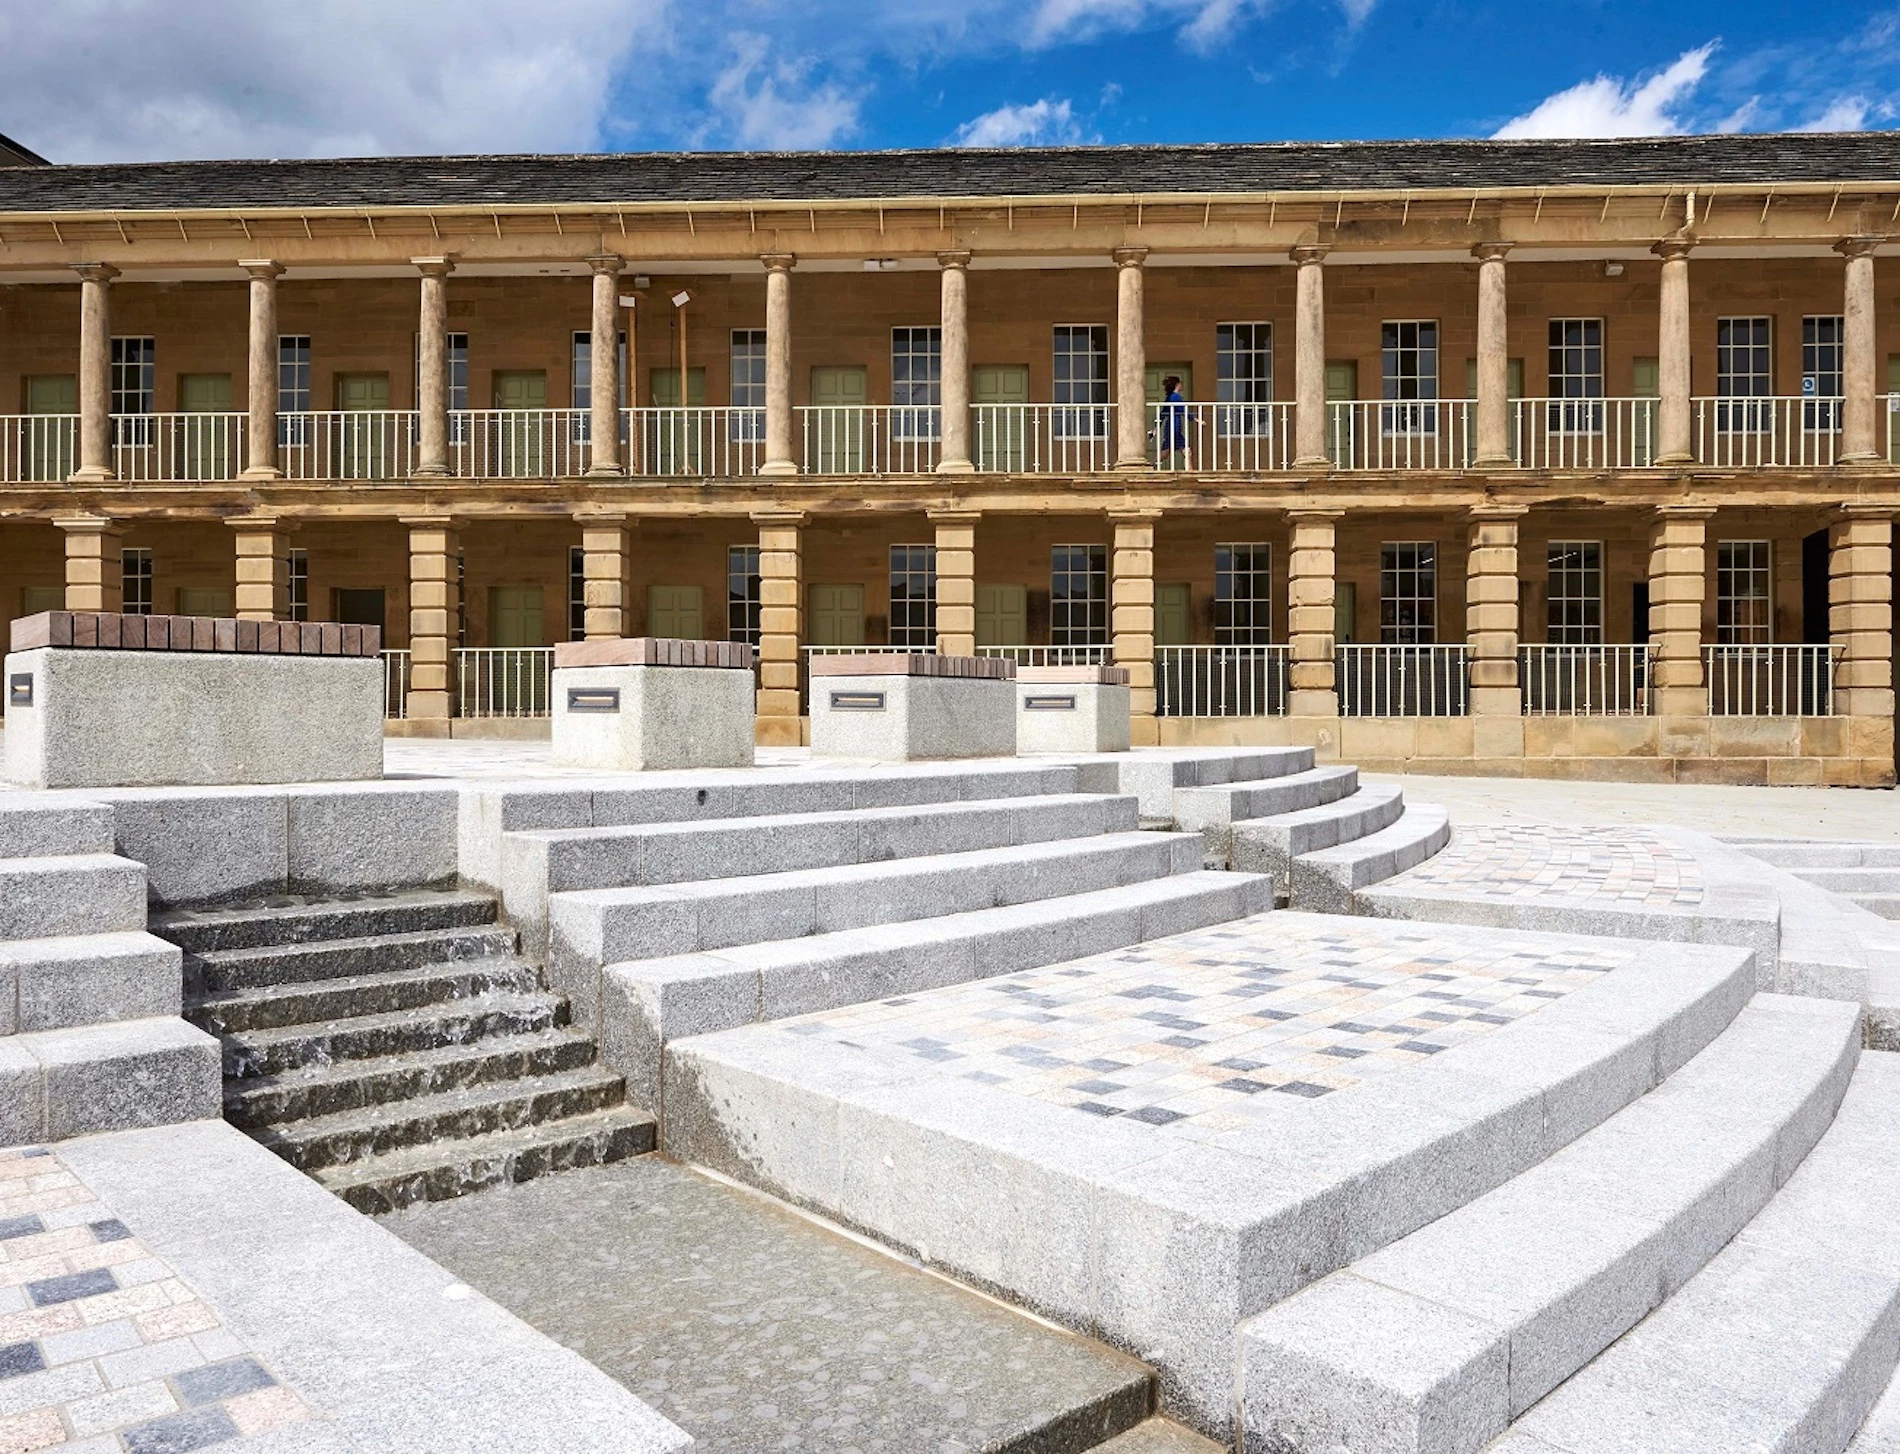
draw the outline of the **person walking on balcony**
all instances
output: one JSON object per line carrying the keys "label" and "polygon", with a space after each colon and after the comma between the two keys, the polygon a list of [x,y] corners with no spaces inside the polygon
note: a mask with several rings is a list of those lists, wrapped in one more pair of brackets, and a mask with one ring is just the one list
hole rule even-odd
{"label": "person walking on balcony", "polygon": [[1169,374],[1162,381],[1163,399],[1158,408],[1156,431],[1156,464],[1159,469],[1191,470],[1192,460],[1188,440],[1188,410],[1180,390],[1181,378]]}

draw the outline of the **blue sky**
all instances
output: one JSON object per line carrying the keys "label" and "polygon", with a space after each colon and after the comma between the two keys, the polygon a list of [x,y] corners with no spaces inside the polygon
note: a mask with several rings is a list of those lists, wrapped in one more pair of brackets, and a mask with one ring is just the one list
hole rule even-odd
{"label": "blue sky", "polygon": [[[0,4],[0,130],[58,160],[525,150],[847,147],[1519,135],[1572,135],[1900,126],[1900,8],[1703,0],[1478,0],[912,0],[881,5],[830,0],[400,0],[74,0],[33,4]],[[77,57],[94,81],[82,95],[70,83]]]}

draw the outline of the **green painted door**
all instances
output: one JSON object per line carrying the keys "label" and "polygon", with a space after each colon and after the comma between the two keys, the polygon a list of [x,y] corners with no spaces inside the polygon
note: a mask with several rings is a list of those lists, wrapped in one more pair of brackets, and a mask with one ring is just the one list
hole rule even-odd
{"label": "green painted door", "polygon": [[488,714],[511,716],[536,715],[547,712],[550,664],[543,653],[519,649],[544,646],[543,590],[538,586],[497,586],[490,589],[489,645],[516,650],[478,656],[475,685]]}
{"label": "green painted door", "polygon": [[63,586],[27,586],[22,589],[22,615],[30,616],[49,611],[63,609],[65,592]]}
{"label": "green painted door", "polygon": [[77,406],[76,375],[40,375],[27,378],[25,395],[26,413],[30,416],[59,416],[55,418],[29,418],[21,422],[25,437],[22,455],[27,464],[29,480],[36,482],[63,482],[73,471]]}
{"label": "green painted door", "polygon": [[977,470],[988,472],[1019,473],[1024,469],[1026,429],[1026,409],[1029,402],[1029,368],[1021,365],[989,366],[973,369],[971,397],[975,409],[973,419],[973,452]]}
{"label": "green painted door", "polygon": [[390,390],[388,373],[339,373],[336,377],[337,408],[345,417],[338,421],[334,455],[343,479],[386,479],[394,473],[395,441],[391,439]]}
{"label": "green painted door", "polygon": [[1353,459],[1353,412],[1343,406],[1358,398],[1356,361],[1329,361],[1325,367],[1325,396],[1327,403],[1327,451],[1329,459],[1337,464]]}
{"label": "green painted door", "polygon": [[807,634],[813,646],[858,646],[864,644],[864,592],[862,584],[827,584],[813,583],[808,590]]}
{"label": "green painted door", "polygon": [[513,370],[494,373],[494,406],[499,413],[497,423],[500,450],[499,473],[504,478],[540,478],[546,474],[547,454],[545,434],[547,395],[545,370]]}
{"label": "green painted door", "polygon": [[538,585],[491,588],[490,645],[500,648],[540,647],[545,644],[542,589]]}
{"label": "green painted door", "polygon": [[[1650,465],[1657,451],[1659,402],[1646,402],[1637,405],[1638,414],[1632,422],[1633,464],[1639,467]],[[1644,401],[1660,401],[1659,360],[1654,357],[1636,357],[1632,365],[1632,397]]]}
{"label": "green painted door", "polygon": [[817,366],[811,370],[811,403],[814,411],[805,414],[805,455],[807,468],[821,474],[857,474],[864,469],[869,376],[863,367]]}
{"label": "green painted door", "polygon": [[652,637],[685,640],[700,640],[705,638],[703,615],[703,592],[700,586],[677,586],[653,585],[648,588],[647,611],[647,634]]}
{"label": "green painted door", "polygon": [[234,425],[230,417],[232,393],[230,374],[216,374],[188,374],[179,376],[179,410],[181,414],[219,416],[213,418],[180,420],[182,435],[174,454],[179,479],[195,481],[217,481],[233,477],[235,441],[232,437]]}
{"label": "green painted door", "polygon": [[977,646],[1018,646],[1026,643],[1027,627],[1027,590],[1025,586],[1010,584],[977,584],[975,592],[975,637]]}
{"label": "green painted door", "polygon": [[1155,646],[1180,646],[1191,644],[1190,614],[1191,591],[1187,583],[1159,584],[1156,589],[1154,632]]}
{"label": "green painted door", "polygon": [[[711,428],[703,414],[682,412],[678,368],[650,370],[650,396],[652,409],[646,428],[646,458],[649,470],[660,474],[705,475],[704,462],[709,458],[707,429]],[[696,367],[687,373],[687,407],[695,411],[705,405],[705,369]]]}
{"label": "green painted door", "polygon": [[234,615],[233,590],[226,588],[181,588],[178,592],[178,611],[179,615],[228,618]]}
{"label": "green painted door", "polygon": [[1194,398],[1192,386],[1192,364],[1177,362],[1147,365],[1145,373],[1145,399],[1150,404],[1159,403],[1163,397],[1161,386],[1163,378],[1177,375],[1181,381],[1180,390],[1184,401],[1190,401]]}

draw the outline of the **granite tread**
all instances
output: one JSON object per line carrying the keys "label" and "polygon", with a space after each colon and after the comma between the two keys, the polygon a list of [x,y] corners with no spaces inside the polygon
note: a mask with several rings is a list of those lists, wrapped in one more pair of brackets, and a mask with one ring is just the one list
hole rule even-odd
{"label": "granite tread", "polygon": [[431,962],[415,968],[287,984],[264,989],[235,990],[201,997],[191,1004],[188,1017],[208,1030],[229,1034],[313,1024],[377,1013],[401,1011],[497,992],[528,993],[542,987],[536,966],[508,955],[457,962]]}

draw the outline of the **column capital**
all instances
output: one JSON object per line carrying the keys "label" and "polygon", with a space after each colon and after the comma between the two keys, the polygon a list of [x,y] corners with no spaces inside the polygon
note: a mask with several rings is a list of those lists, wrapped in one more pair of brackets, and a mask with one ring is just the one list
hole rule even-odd
{"label": "column capital", "polygon": [[1698,239],[1688,236],[1679,234],[1663,238],[1652,246],[1651,251],[1664,261],[1685,260],[1696,245]]}
{"label": "column capital", "polygon": [[625,259],[618,254],[605,252],[587,255],[583,260],[587,263],[594,274],[617,277],[625,268]]}
{"label": "column capital", "polygon": [[572,515],[574,522],[583,527],[616,526],[628,528],[638,525],[639,519],[621,510],[583,507],[575,510]]}
{"label": "column capital", "polygon": [[1288,255],[1290,260],[1301,267],[1321,265],[1331,250],[1329,244],[1300,244],[1289,249]]}
{"label": "column capital", "polygon": [[1113,249],[1110,257],[1118,268],[1140,267],[1149,254],[1149,249],[1144,246],[1126,246]]}
{"label": "column capital", "polygon": [[1486,241],[1475,244],[1471,249],[1471,255],[1480,262],[1503,261],[1515,245],[1509,241]]}
{"label": "column capital", "polygon": [[1160,509],[1111,509],[1105,513],[1110,525],[1142,525],[1151,524],[1160,519],[1163,513]]}
{"label": "column capital", "polygon": [[455,263],[449,256],[413,257],[411,261],[421,274],[427,277],[445,277],[454,271]]}
{"label": "column capital", "polygon": [[760,255],[759,260],[767,272],[788,272],[796,266],[796,255],[789,253],[773,253]]}
{"label": "column capital", "polygon": [[1833,249],[1848,259],[1872,255],[1877,249],[1889,240],[1885,235],[1850,235],[1835,243]]}
{"label": "column capital", "polygon": [[1847,500],[1838,505],[1835,512],[1836,518],[1845,519],[1886,518],[1890,519],[1900,517],[1900,499],[1890,500],[1876,500]]}
{"label": "column capital", "polygon": [[936,256],[940,267],[946,269],[966,269],[971,265],[972,253],[967,250],[948,250],[938,252]]}
{"label": "column capital", "polygon": [[101,283],[107,283],[120,276],[120,270],[111,264],[102,262],[72,263],[72,269],[85,281]]}
{"label": "column capital", "polygon": [[81,514],[68,516],[54,516],[51,523],[67,534],[91,534],[104,533],[123,528],[125,521],[98,515]]}
{"label": "column capital", "polygon": [[764,527],[794,527],[801,526],[808,521],[808,513],[801,511],[785,511],[764,510],[751,513],[750,518],[757,525]]}
{"label": "column capital", "polygon": [[1685,504],[1664,504],[1654,507],[1654,517],[1660,521],[1680,520],[1709,520],[1717,513],[1715,507]]}
{"label": "column capital", "polygon": [[251,514],[224,518],[227,526],[235,531],[270,532],[287,532],[295,528],[296,523],[274,514]]}
{"label": "column capital", "polygon": [[1468,507],[1467,518],[1474,522],[1486,521],[1490,522],[1515,521],[1527,515],[1531,508],[1527,505],[1499,502],[1486,502]]}
{"label": "column capital", "polygon": [[1346,511],[1338,509],[1310,508],[1297,508],[1284,511],[1289,524],[1311,523],[1316,524],[1335,524],[1345,517]]}
{"label": "column capital", "polygon": [[397,516],[398,523],[411,529],[455,530],[462,524],[461,518],[446,514],[418,514]]}
{"label": "column capital", "polygon": [[926,509],[926,519],[934,525],[974,525],[980,522],[983,512],[975,509],[959,508]]}
{"label": "column capital", "polygon": [[249,277],[255,280],[274,280],[286,271],[286,266],[270,258],[256,260],[239,260],[237,265],[247,273]]}

